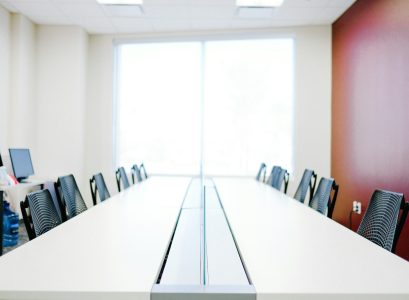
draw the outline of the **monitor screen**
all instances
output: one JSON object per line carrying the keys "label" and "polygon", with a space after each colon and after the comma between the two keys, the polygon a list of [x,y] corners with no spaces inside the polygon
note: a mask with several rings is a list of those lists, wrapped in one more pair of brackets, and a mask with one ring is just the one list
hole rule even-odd
{"label": "monitor screen", "polygon": [[34,174],[34,172],[29,149],[9,149],[10,156],[13,169],[14,173],[14,176],[19,180],[24,179]]}

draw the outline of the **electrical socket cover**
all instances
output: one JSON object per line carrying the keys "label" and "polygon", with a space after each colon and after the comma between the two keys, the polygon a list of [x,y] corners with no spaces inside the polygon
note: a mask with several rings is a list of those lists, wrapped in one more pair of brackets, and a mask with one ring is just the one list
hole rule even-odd
{"label": "electrical socket cover", "polygon": [[353,212],[355,212],[357,214],[361,214],[362,206],[361,202],[357,201],[353,201]]}

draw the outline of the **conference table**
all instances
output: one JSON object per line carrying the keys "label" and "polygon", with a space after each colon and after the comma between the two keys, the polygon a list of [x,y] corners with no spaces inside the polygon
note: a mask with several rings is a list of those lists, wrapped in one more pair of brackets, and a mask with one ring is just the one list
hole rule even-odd
{"label": "conference table", "polygon": [[153,177],[131,187],[0,258],[0,299],[67,300],[72,299],[303,299],[409,299],[409,263],[275,189],[250,178],[220,178]]}

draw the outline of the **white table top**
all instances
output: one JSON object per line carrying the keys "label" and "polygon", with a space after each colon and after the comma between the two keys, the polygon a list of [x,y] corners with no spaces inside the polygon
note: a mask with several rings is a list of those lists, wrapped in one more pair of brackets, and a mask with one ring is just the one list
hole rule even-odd
{"label": "white table top", "polygon": [[264,184],[257,182],[253,179],[239,179],[215,178],[214,180],[244,260],[256,290],[258,300],[271,299],[409,299],[409,263],[358,235],[348,229],[302,204]]}
{"label": "white table top", "polygon": [[0,299],[134,299],[150,299],[150,292],[157,275],[177,218],[190,178],[160,178],[154,177],[131,188],[92,208],[71,220],[0,258]]}
{"label": "white table top", "polygon": [[184,209],[181,214],[179,220],[175,234],[163,274],[161,280],[161,285],[201,285],[201,241],[200,230],[201,226],[200,209]]}

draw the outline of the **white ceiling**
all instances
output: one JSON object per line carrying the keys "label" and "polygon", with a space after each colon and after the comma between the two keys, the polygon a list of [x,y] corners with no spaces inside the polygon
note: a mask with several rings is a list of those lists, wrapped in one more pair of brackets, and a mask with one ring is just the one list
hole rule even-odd
{"label": "white ceiling", "polygon": [[150,33],[155,32],[178,31],[215,30],[258,28],[326,24],[331,24],[356,0],[285,0],[283,6],[274,10],[270,10],[265,13],[248,13],[238,14],[235,4],[235,0],[144,0],[143,14],[127,9],[124,17],[120,17],[102,5],[97,4],[96,0],[0,0],[0,4],[10,11],[23,14],[38,24],[61,25],[79,25],[92,34],[113,33]]}

